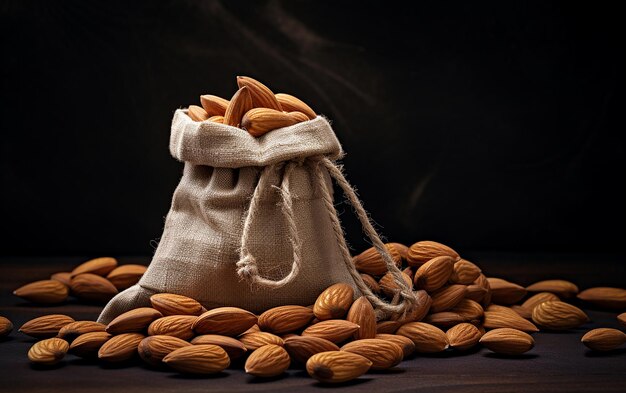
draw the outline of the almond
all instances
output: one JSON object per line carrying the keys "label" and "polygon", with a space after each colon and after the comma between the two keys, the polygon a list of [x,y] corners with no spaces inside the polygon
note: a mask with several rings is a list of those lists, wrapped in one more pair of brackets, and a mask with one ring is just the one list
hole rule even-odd
{"label": "almond", "polygon": [[479,341],[482,335],[477,327],[468,323],[461,323],[449,329],[446,333],[449,344],[452,348],[460,350],[466,350],[475,346]]}
{"label": "almond", "polygon": [[242,334],[250,333],[255,332],[260,332],[261,330],[257,323],[252,326],[244,332]]}
{"label": "almond", "polygon": [[440,352],[444,350],[448,347],[448,343],[446,335],[441,329],[427,323],[419,322],[411,322],[402,326],[397,330],[396,334],[410,338],[414,343],[416,347],[416,351],[422,353],[431,353]]}
{"label": "almond", "polygon": [[110,272],[117,267],[118,263],[116,259],[111,257],[101,257],[99,258],[91,259],[77,266],[71,273],[72,276],[76,276],[80,274],[88,273],[95,274],[101,276],[106,276]]}
{"label": "almond", "polygon": [[224,124],[238,127],[241,122],[243,115],[251,109],[253,108],[253,103],[249,88],[243,85],[232,97],[224,115]]}
{"label": "almond", "polygon": [[409,322],[420,321],[426,316],[430,309],[432,304],[432,298],[425,290],[419,290],[414,292],[416,299],[416,301],[411,310],[407,310],[405,314],[398,314],[392,315],[391,319],[397,321],[401,324]]}
{"label": "almond", "polygon": [[47,338],[56,336],[62,327],[70,323],[75,322],[74,319],[66,315],[58,314],[51,314],[32,319],[27,322],[20,327],[19,332],[20,332],[35,338]]}
{"label": "almond", "polygon": [[460,301],[457,305],[450,310],[451,312],[456,313],[462,316],[464,320],[468,321],[477,320],[481,320],[484,315],[484,310],[482,306],[477,302],[471,299],[465,298]]}
{"label": "almond", "polygon": [[237,336],[250,328],[257,323],[257,316],[250,312],[236,307],[220,307],[206,312],[199,316],[193,325],[193,330],[198,334],[217,334],[229,336]]}
{"label": "almond", "polygon": [[626,313],[622,313],[617,316],[617,318],[618,320],[622,326],[626,327]]}
{"label": "almond", "polygon": [[510,328],[498,328],[485,333],[481,338],[479,342],[493,352],[506,355],[520,355],[528,351],[534,347],[534,340],[530,335],[522,331]]}
{"label": "almond", "polygon": [[306,364],[306,368],[309,375],[313,378],[321,382],[330,383],[339,383],[348,381],[357,378],[368,371],[372,364],[372,362],[363,356],[344,351],[329,351],[316,354],[310,357]]}
{"label": "almond", "polygon": [[261,314],[258,319],[258,326],[264,331],[270,332],[278,335],[296,331],[307,325],[314,318],[313,310],[306,307],[294,305],[290,305],[272,308],[266,311]]}
{"label": "almond", "polygon": [[379,334],[395,334],[396,330],[403,324],[398,321],[395,321],[391,320],[389,321],[382,321],[377,323],[376,328],[376,333]]}
{"label": "almond", "polygon": [[225,119],[224,116],[215,115],[217,116],[212,116],[207,120],[209,121],[217,123],[224,124]]}
{"label": "almond", "polygon": [[57,337],[65,340],[71,343],[74,339],[83,334],[93,332],[101,332],[105,331],[106,326],[104,324],[93,321],[77,321],[66,324],[58,331]]}
{"label": "almond", "polygon": [[431,296],[432,300],[430,311],[434,313],[439,312],[446,311],[452,308],[457,305],[460,301],[464,299],[466,294],[466,285],[454,284],[449,286],[441,288],[433,293]]}
{"label": "almond", "polygon": [[158,310],[148,307],[140,307],[121,314],[111,321],[106,327],[106,331],[112,334],[116,334],[136,332],[142,332],[155,320],[164,316]]}
{"label": "almond", "polygon": [[403,360],[404,353],[401,347],[394,342],[374,338],[370,339],[364,339],[351,342],[341,347],[341,351],[351,352],[363,356],[372,362],[371,369],[374,370],[384,370],[395,366]]}
{"label": "almond", "polygon": [[273,377],[281,374],[285,372],[291,363],[289,353],[281,346],[269,344],[259,348],[250,355],[246,361],[245,366],[245,372],[254,376],[261,377]]}
{"label": "almond", "polygon": [[376,334],[375,338],[389,341],[394,343],[402,349],[403,353],[403,357],[405,359],[414,353],[416,348],[415,344],[412,340],[407,337],[401,335],[391,334]]}
{"label": "almond", "polygon": [[532,311],[526,308],[519,305],[514,305],[509,308],[514,311],[520,316],[525,319],[529,319],[528,320],[532,319]]}
{"label": "almond", "polygon": [[411,282],[412,284],[413,282],[414,277],[416,269],[416,268],[409,266],[407,266],[402,272],[408,276],[410,278]]}
{"label": "almond", "polygon": [[353,301],[354,293],[353,287],[345,283],[337,283],[324,290],[318,297],[314,305],[313,310],[316,317],[320,320],[325,320],[343,318],[347,313]]}
{"label": "almond", "polygon": [[241,121],[241,127],[249,132],[249,134],[255,137],[259,137],[272,130],[290,126],[297,123],[292,117],[285,113],[273,109],[263,108],[254,108],[245,113]]}
{"label": "almond", "polygon": [[223,98],[213,95],[203,95],[199,97],[203,108],[206,112],[208,117],[220,116],[224,116],[229,103],[229,101]]}
{"label": "almond", "polygon": [[484,313],[484,320],[483,325],[486,329],[505,328],[511,328],[528,332],[535,332],[540,331],[533,323],[525,319],[508,307],[492,305],[491,304]]}
{"label": "almond", "polygon": [[31,362],[42,365],[54,365],[63,359],[69,348],[69,344],[64,340],[57,338],[49,338],[35,343],[30,349],[28,353],[28,357]]}
{"label": "almond", "polygon": [[298,111],[306,115],[308,119],[315,119],[317,116],[315,112],[305,103],[301,100],[291,95],[283,93],[279,93],[274,95],[280,104],[283,110],[289,112]]}
{"label": "almond", "polygon": [[440,328],[449,328],[460,323],[466,322],[466,319],[461,315],[455,312],[447,311],[436,313],[427,315],[423,320],[423,322],[434,325]]}
{"label": "almond", "polygon": [[332,351],[338,351],[339,347],[332,342],[319,337],[309,336],[293,336],[284,340],[284,345],[287,351],[293,359],[304,364],[313,355],[321,352]]}
{"label": "almond", "polygon": [[529,292],[550,292],[555,294],[562,298],[568,298],[573,296],[578,293],[578,287],[571,282],[564,280],[543,280],[535,283],[525,288]]}
{"label": "almond", "polygon": [[139,280],[143,275],[147,269],[147,267],[143,265],[133,264],[129,264],[120,266],[114,269],[106,276],[109,281],[120,291],[128,288],[138,283]]}
{"label": "almond", "polygon": [[139,356],[147,363],[152,366],[157,367],[162,365],[162,359],[175,350],[183,347],[190,346],[190,343],[179,338],[165,335],[156,335],[143,338],[137,348]]}
{"label": "almond", "polygon": [[73,275],[71,282],[71,289],[73,294],[77,297],[84,300],[99,303],[105,303],[118,293],[117,288],[109,281],[105,278],[95,274],[89,273],[82,273],[84,274]]}
{"label": "almond", "polygon": [[475,284],[471,284],[467,286],[466,297],[468,299],[470,299],[477,302],[481,302],[487,293],[489,291],[483,287],[479,285]]}
{"label": "almond", "polygon": [[208,115],[206,111],[201,107],[196,105],[189,105],[187,113],[188,115],[193,121],[200,122],[207,120],[209,116]]}
{"label": "almond", "polygon": [[419,266],[437,257],[446,256],[452,258],[453,262],[460,258],[458,253],[451,248],[443,244],[432,241],[420,241],[410,246],[407,255],[407,261],[410,266]]}
{"label": "almond", "polygon": [[252,78],[244,76],[237,76],[237,83],[239,88],[246,86],[250,91],[253,103],[255,108],[268,108],[282,112],[283,108],[272,91],[266,86],[260,82]]}
{"label": "almond", "polygon": [[375,278],[368,274],[363,273],[359,273],[364,282],[370,289],[373,293],[377,294],[381,294],[381,290],[377,280]]}
{"label": "almond", "polygon": [[532,318],[535,323],[545,328],[553,330],[564,330],[578,327],[589,321],[588,316],[580,309],[567,303],[559,301],[550,301],[539,304],[532,310]]}
{"label": "almond", "polygon": [[42,280],[27,284],[15,290],[13,294],[26,300],[31,302],[45,304],[50,304],[61,303],[67,299],[69,291],[67,286],[59,281],[55,280]]}
{"label": "almond", "polygon": [[541,292],[532,296],[525,301],[521,306],[527,310],[532,314],[532,310],[538,305],[544,302],[549,301],[556,301],[560,300],[558,296],[552,293],[548,292]]}
{"label": "almond", "polygon": [[376,334],[376,316],[373,307],[370,302],[365,296],[361,296],[353,303],[347,315],[346,320],[354,323],[360,327],[353,336],[355,340],[374,338]]}
{"label": "almond", "polygon": [[71,276],[71,272],[59,272],[52,274],[50,277],[51,280],[55,280],[60,282],[67,286],[68,287],[70,286]]}
{"label": "almond", "polygon": [[271,344],[281,346],[285,345],[283,339],[276,335],[266,332],[254,332],[250,333],[246,333],[238,337],[238,340],[244,345],[247,350],[251,352],[265,345]]}
{"label": "almond", "polygon": [[311,336],[324,338],[334,343],[339,343],[345,341],[358,331],[359,327],[360,326],[348,321],[336,319],[322,321],[305,329],[302,333],[302,336]]}
{"label": "almond", "polygon": [[220,347],[216,345],[205,344],[203,345],[196,345],[184,346],[173,351],[164,357],[162,361],[176,370],[182,373],[197,374],[212,374],[220,372],[230,365],[230,360],[226,352]]}
{"label": "almond", "polygon": [[404,244],[395,242],[387,243],[388,244],[394,246],[400,254],[402,258],[402,259],[406,261],[408,256],[408,251],[409,247]]}
{"label": "almond", "polygon": [[473,283],[478,277],[481,273],[481,269],[473,263],[464,259],[461,259],[454,263],[453,270],[449,280],[453,283],[468,285]]}
{"label": "almond", "polygon": [[287,112],[287,114],[293,119],[295,123],[298,123],[310,120],[308,117],[308,116],[301,112],[297,111],[296,111]]}
{"label": "almond", "polygon": [[11,321],[8,318],[0,316],[0,338],[4,337],[9,335],[13,329],[13,325]]}
{"label": "almond", "polygon": [[612,309],[622,309],[626,308],[626,289],[610,287],[596,287],[587,289],[579,293],[577,297],[582,300],[600,307]]}
{"label": "almond", "polygon": [[114,336],[104,343],[100,348],[98,352],[98,358],[110,362],[121,362],[132,358],[137,352],[138,344],[146,337],[142,334],[138,333],[126,333]]}
{"label": "almond", "polygon": [[148,327],[148,335],[166,335],[176,337],[184,340],[188,340],[194,336],[194,332],[191,328],[198,317],[187,315],[173,315],[155,319]]}
{"label": "almond", "polygon": [[502,304],[507,305],[516,303],[522,299],[526,294],[527,292],[525,288],[500,278],[487,278],[491,291],[491,301],[497,304]]}
{"label": "almond", "polygon": [[69,352],[74,355],[83,358],[87,358],[96,357],[98,352],[102,345],[110,339],[112,335],[103,331],[95,331],[93,332],[85,333],[77,337],[71,344],[69,348]]}
{"label": "almond", "polygon": [[483,307],[489,305],[492,301],[492,292],[491,287],[489,281],[485,275],[481,273],[478,278],[474,281],[474,284],[480,286],[486,291],[483,296],[481,300],[474,299],[483,305]]}
{"label": "almond", "polygon": [[240,341],[232,337],[220,335],[215,335],[209,334],[207,335],[201,335],[194,338],[191,343],[195,345],[204,344],[208,344],[220,346],[221,348],[225,350],[231,360],[238,358],[245,354],[247,350],[244,344]]}
{"label": "almond", "polygon": [[[385,261],[382,256],[374,246],[369,248],[353,258],[353,263],[359,272],[377,276],[387,273],[388,269]],[[402,259],[400,252],[393,244],[388,243],[384,246],[397,267],[401,267]]]}
{"label": "almond", "polygon": [[454,259],[449,256],[437,256],[422,264],[417,270],[414,277],[414,283],[417,289],[423,289],[429,292],[435,291],[443,286],[448,280],[452,274],[454,263]]}
{"label": "almond", "polygon": [[160,312],[165,316],[174,315],[200,315],[202,310],[202,305],[195,300],[186,296],[167,293],[163,293],[150,296],[150,300],[152,307]]}
{"label": "almond", "polygon": [[610,328],[598,328],[589,331],[582,337],[581,342],[590,349],[597,351],[610,351],[615,349],[626,343],[626,334],[619,330]]}
{"label": "almond", "polygon": [[[403,290],[400,286],[396,281],[396,279],[392,273],[388,272],[379,280],[379,285],[383,293],[388,297],[392,298],[399,292]],[[410,290],[413,287],[411,278],[406,274],[400,271],[400,275],[406,284],[406,285]]]}

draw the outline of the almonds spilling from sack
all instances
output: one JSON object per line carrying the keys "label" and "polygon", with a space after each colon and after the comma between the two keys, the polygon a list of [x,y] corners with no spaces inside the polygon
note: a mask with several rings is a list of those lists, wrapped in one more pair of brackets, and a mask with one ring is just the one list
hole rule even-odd
{"label": "almonds spilling from sack", "polygon": [[86,261],[77,266],[70,272],[60,272],[52,274],[50,279],[37,281],[26,284],[17,289],[12,293],[25,300],[43,305],[51,305],[65,302],[70,295],[86,302],[105,303],[119,292],[136,284],[146,271],[147,267],[142,265],[132,264],[118,266],[118,261],[111,257],[101,257]]}
{"label": "almonds spilling from sack", "polygon": [[[324,383],[337,383],[357,378],[370,370],[382,370],[399,366],[403,360],[415,353],[459,352],[482,346],[502,356],[518,356],[532,349],[536,343],[530,334],[543,330],[564,330],[578,327],[590,320],[585,312],[569,302],[577,299],[605,308],[616,308],[623,303],[624,289],[601,287],[579,291],[575,284],[564,280],[541,281],[525,287],[501,278],[487,277],[476,264],[464,259],[450,247],[431,241],[423,241],[407,247],[395,242],[384,245],[391,259],[402,272],[398,277],[387,272],[385,258],[373,247],[354,257],[353,261],[368,287],[381,289],[378,294],[392,300],[402,288],[395,280],[401,279],[416,295],[418,305],[403,315],[396,315],[387,320],[378,320],[373,306],[366,296],[355,297],[355,290],[347,283],[337,283],[322,291],[313,306],[285,305],[267,310],[259,315],[237,307],[220,307],[207,310],[196,300],[182,295],[165,293],[150,297],[150,307],[140,307],[121,314],[106,326],[92,321],[76,321],[70,316],[59,314],[38,317],[21,325],[20,332],[42,340],[34,344],[28,356],[33,363],[49,365],[59,362],[67,354],[114,363],[139,358],[151,367],[169,368],[188,374],[213,374],[224,370],[233,360],[240,359],[236,365],[252,375],[261,378],[280,376],[292,365],[305,368],[310,376]],[[107,290],[101,289],[103,277],[121,277],[135,269],[122,270],[108,258],[100,258],[79,266],[73,272],[57,273],[54,288],[76,287],[94,298],[117,289],[110,281]],[[584,345],[595,351],[608,351],[626,344],[626,334],[616,329],[602,328],[589,331],[580,339]],[[267,91],[247,80],[241,84],[245,89],[258,88],[265,91],[252,96],[252,102],[274,105]],[[228,105],[213,96],[203,96],[203,104],[215,114],[228,109]],[[12,328],[11,322],[0,316],[0,335],[9,333]],[[287,102],[296,105],[295,99],[279,95],[278,103]],[[626,313],[617,317],[626,326]]]}
{"label": "almonds spilling from sack", "polygon": [[275,129],[291,126],[298,123],[314,119],[318,116],[306,103],[294,96],[283,93],[274,94],[266,85],[252,78],[244,76],[237,76],[238,89],[230,100],[213,95],[201,95],[200,100],[202,107],[195,105],[190,105],[187,109],[187,114],[193,121],[200,122],[206,121],[241,128],[254,137],[259,137]]}

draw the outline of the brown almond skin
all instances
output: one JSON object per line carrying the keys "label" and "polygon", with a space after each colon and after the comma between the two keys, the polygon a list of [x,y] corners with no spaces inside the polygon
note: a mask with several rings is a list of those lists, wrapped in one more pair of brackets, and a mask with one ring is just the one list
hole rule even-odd
{"label": "brown almond skin", "polygon": [[370,289],[373,293],[377,294],[381,294],[381,290],[377,280],[375,278],[368,274],[363,273],[359,273],[364,282]]}
{"label": "brown almond skin", "polygon": [[313,378],[321,382],[328,383],[339,383],[349,381],[357,378],[369,370],[372,364],[370,360],[360,355],[344,351],[330,351],[318,353],[309,358],[306,364],[307,373]]}
{"label": "brown almond skin", "polygon": [[597,287],[584,290],[577,295],[578,299],[602,308],[621,310],[626,309],[626,289],[610,287]]}
{"label": "brown almond skin", "polygon": [[74,355],[83,358],[92,358],[97,357],[98,351],[102,345],[110,339],[112,335],[104,331],[97,331],[93,332],[85,333],[76,338],[70,345],[69,352]]}
{"label": "brown almond skin", "polygon": [[257,80],[244,76],[237,76],[237,83],[239,88],[246,86],[250,91],[253,103],[255,108],[270,108],[282,112],[283,108],[274,94],[269,88]]}
{"label": "brown almond skin", "polygon": [[474,282],[475,285],[478,285],[483,288],[485,292],[480,300],[476,300],[484,307],[485,307],[492,303],[492,290],[489,281],[485,275],[481,273],[477,279]]}
{"label": "brown almond skin", "polygon": [[401,347],[397,344],[393,342],[374,338],[372,339],[364,339],[350,342],[341,347],[341,351],[345,351],[357,354],[366,358],[372,362],[371,370],[383,370],[388,369],[397,365],[404,359],[404,353]]}
{"label": "brown almond skin", "polygon": [[231,99],[224,115],[224,119],[223,124],[237,127],[241,122],[243,115],[251,109],[253,108],[253,103],[249,88],[245,86],[243,86],[235,93]]}
{"label": "brown almond skin", "polygon": [[158,367],[163,365],[162,360],[167,355],[175,350],[183,347],[193,345],[188,342],[176,337],[161,335],[156,335],[154,336],[145,337],[139,344],[137,348],[138,353],[142,360],[151,366]]}
{"label": "brown almond skin", "polygon": [[455,284],[441,288],[431,294],[432,302],[430,311],[434,313],[439,312],[446,311],[452,308],[465,298],[467,290],[465,285]]}
{"label": "brown almond skin", "polygon": [[69,344],[64,340],[57,338],[49,338],[35,343],[30,349],[28,353],[28,357],[31,362],[40,365],[48,366],[53,365],[61,361],[66,354],[69,348]]}
{"label": "brown almond skin", "polygon": [[309,336],[293,336],[284,340],[284,346],[291,357],[298,362],[305,364],[310,357],[317,353],[329,351],[339,351],[339,347],[330,341],[319,337]]}
{"label": "brown almond skin", "polygon": [[442,287],[446,284],[452,273],[454,264],[454,259],[449,256],[439,256],[431,259],[420,266],[417,270],[414,276],[414,284],[417,289],[423,289],[429,292],[432,292]]}
{"label": "brown almond skin", "polygon": [[393,321],[389,320],[391,321],[382,321],[377,323],[376,330],[377,334],[394,334],[397,330],[403,324],[398,321]]}
{"label": "brown almond skin", "polygon": [[415,343],[416,351],[422,353],[434,353],[443,351],[448,347],[448,343],[446,334],[441,329],[429,324],[421,322],[412,322],[402,326],[397,330],[396,334],[408,337]]}
{"label": "brown almond skin", "polygon": [[562,298],[568,298],[573,296],[577,294],[579,290],[577,286],[571,282],[564,280],[543,280],[530,285],[525,289],[529,292],[537,293],[538,292],[550,292],[555,294]]}
{"label": "brown almond skin", "polygon": [[445,256],[451,257],[455,261],[460,258],[458,253],[450,247],[440,243],[432,241],[420,241],[410,246],[407,253],[407,261],[410,266],[420,266],[436,257]]}
{"label": "brown almond skin", "polygon": [[[389,272],[382,277],[379,281],[379,285],[383,293],[388,297],[392,298],[403,289],[400,286],[396,281],[396,278]],[[409,289],[412,289],[412,281],[410,277],[405,273],[401,271],[400,275],[406,284]]]}
{"label": "brown almond skin", "polygon": [[146,337],[142,334],[138,333],[126,333],[114,336],[104,343],[100,348],[98,352],[98,358],[110,362],[120,362],[131,359],[137,352],[138,345]]}
{"label": "brown almond skin", "polygon": [[224,117],[227,106],[228,108],[229,101],[223,98],[213,95],[203,95],[199,97],[203,108],[206,112],[208,117],[220,116]]}
{"label": "brown almond skin", "polygon": [[61,328],[66,325],[75,321],[74,319],[66,315],[60,314],[51,314],[32,319],[23,324],[18,331],[35,338],[49,338],[57,336]]}
{"label": "brown almond skin", "polygon": [[0,316],[0,337],[5,337],[9,335],[13,329],[13,325],[11,321],[7,318],[2,316]]}
{"label": "brown almond skin", "polygon": [[414,291],[414,295],[416,296],[416,304],[412,310],[407,311],[405,315],[399,314],[393,315],[391,319],[400,323],[400,324],[404,324],[409,322],[420,321],[427,315],[431,308],[432,302],[432,298],[426,291],[422,290]]}
{"label": "brown almond skin", "polygon": [[[375,247],[371,247],[369,248],[353,258],[353,263],[359,272],[376,276],[383,275],[389,270],[384,259]],[[392,244],[388,243],[384,246],[398,268],[400,268],[402,264],[402,257],[397,247]]]}
{"label": "brown almond skin", "polygon": [[101,332],[105,331],[106,326],[104,324],[93,321],[76,321],[63,326],[59,331],[57,337],[65,340],[71,343],[74,339],[83,334],[91,332]]}
{"label": "brown almond skin", "polygon": [[290,357],[286,350],[281,346],[269,344],[259,348],[250,355],[246,361],[244,369],[246,373],[259,377],[273,377],[284,373],[288,368],[291,362]]}
{"label": "brown almond skin", "polygon": [[202,312],[202,305],[195,300],[186,296],[176,294],[164,293],[151,295],[150,300],[152,307],[160,312],[163,316],[178,315],[194,315],[199,316]]}
{"label": "brown almond skin", "polygon": [[190,343],[196,345],[208,344],[217,345],[224,349],[228,355],[231,360],[237,359],[245,354],[247,350],[244,344],[238,340],[232,337],[219,335],[214,335],[211,334],[207,335],[201,335],[194,338]]}
{"label": "brown almond skin", "polygon": [[296,331],[304,327],[313,319],[314,315],[313,311],[307,307],[292,305],[275,307],[264,312],[258,317],[258,321],[257,323],[262,330],[279,335]]}
{"label": "brown almond skin", "polygon": [[254,332],[250,333],[246,333],[238,337],[238,340],[244,345],[247,350],[251,352],[265,345],[271,344],[281,346],[285,345],[283,339],[271,333],[265,332]]}
{"label": "brown almond skin", "polygon": [[13,294],[26,300],[34,303],[47,304],[54,304],[61,303],[67,299],[69,292],[68,287],[59,281],[55,280],[40,280],[25,285],[15,290]]}
{"label": "brown almond skin", "polygon": [[184,340],[188,340],[194,336],[194,332],[192,328],[193,323],[197,320],[197,317],[190,315],[173,315],[160,318],[153,321],[148,327],[148,335],[152,336],[155,335],[166,335],[176,337]]}
{"label": "brown almond skin", "polygon": [[512,328],[531,333],[539,331],[539,329],[531,322],[522,317],[510,308],[501,306],[495,307],[492,304],[484,313],[484,319],[483,326],[488,329],[503,328]]}
{"label": "brown almond skin", "polygon": [[405,359],[412,355],[415,351],[416,347],[413,341],[407,337],[399,335],[393,334],[377,334],[375,338],[380,339],[387,340],[392,342],[400,346],[403,351],[403,358]]}
{"label": "brown almond skin", "polygon": [[55,280],[60,282],[67,286],[68,287],[70,286],[71,278],[71,272],[59,272],[51,275],[50,278],[51,280]]}
{"label": "brown almond skin", "polygon": [[106,277],[119,291],[126,289],[138,283],[139,280],[143,275],[147,269],[147,267],[143,265],[133,264],[128,264],[126,265],[119,266],[111,271]]}
{"label": "brown almond skin", "polygon": [[288,114],[276,110],[265,108],[253,108],[244,114],[241,120],[241,127],[249,132],[249,134],[255,137],[260,137],[273,130],[290,126],[296,124],[296,120]]}
{"label": "brown almond skin", "polygon": [[467,350],[477,345],[482,335],[482,334],[476,326],[468,323],[461,323],[449,329],[446,333],[450,347],[459,350]]}
{"label": "brown almond skin", "polygon": [[187,113],[188,115],[193,121],[200,122],[207,120],[209,116],[208,115],[206,111],[201,107],[196,105],[189,105]]}
{"label": "brown almond skin", "polygon": [[158,310],[148,307],[140,307],[121,314],[110,322],[106,327],[106,331],[112,334],[117,334],[135,332],[142,332],[147,329],[150,324],[155,320],[164,316]]}
{"label": "brown almond skin", "polygon": [[360,327],[354,334],[353,337],[355,340],[368,339],[374,338],[376,334],[376,317],[373,306],[365,296],[360,296],[352,305],[345,319],[354,323]]}
{"label": "brown almond skin", "polygon": [[212,374],[220,372],[230,365],[230,359],[224,350],[220,347],[215,345],[206,344],[204,345],[192,345],[179,348],[171,352],[163,358],[163,362],[169,366],[182,373],[197,374]]}
{"label": "brown almond skin", "polygon": [[257,316],[250,312],[236,307],[221,307],[207,311],[198,317],[192,327],[196,334],[216,334],[230,336],[238,336],[256,324],[258,320]]}
{"label": "brown almond skin", "polygon": [[534,339],[528,334],[519,330],[508,328],[498,328],[485,333],[481,338],[479,342],[492,351],[499,354],[513,356],[520,355],[528,351],[534,347]]}
{"label": "brown almond skin", "polygon": [[294,96],[288,94],[282,93],[278,93],[274,95],[280,104],[283,111],[291,112],[298,111],[302,113],[307,116],[307,120],[310,119],[315,119],[317,116],[315,112],[305,103],[301,100]]}
{"label": "brown almond skin", "polygon": [[313,310],[315,317],[321,320],[337,319],[345,317],[353,302],[354,292],[353,287],[345,283],[337,283],[324,290],[318,297],[314,305]]}
{"label": "brown almond skin", "polygon": [[458,284],[468,285],[473,283],[478,277],[481,273],[481,269],[473,263],[462,258],[455,262],[453,267],[453,271],[450,277],[450,282]]}
{"label": "brown almond skin", "polygon": [[302,332],[302,336],[312,336],[324,338],[332,342],[337,343],[343,342],[352,336],[359,328],[359,326],[349,321],[334,319],[320,322],[307,328]]}
{"label": "brown almond skin", "polygon": [[533,309],[532,316],[532,320],[538,325],[546,329],[553,330],[564,330],[578,327],[589,321],[588,316],[580,309],[570,304],[559,301],[549,301],[540,304]]}
{"label": "brown almond skin", "polygon": [[427,315],[422,321],[426,323],[431,324],[440,328],[445,329],[449,328],[460,323],[466,322],[466,319],[461,315],[455,312],[449,311],[445,311],[443,312],[435,313]]}
{"label": "brown almond skin", "polygon": [[626,327],[626,312],[624,313],[622,313],[617,316],[617,319],[622,326],[625,327]]}
{"label": "brown almond skin", "polygon": [[524,301],[521,306],[527,310],[532,314],[534,307],[546,301],[557,301],[561,299],[558,296],[552,293],[548,292],[541,292],[535,294]]}
{"label": "brown almond skin", "polygon": [[517,284],[498,278],[493,278],[487,278],[491,291],[491,301],[496,304],[509,305],[519,302],[527,293],[526,289]]}
{"label": "brown almond skin", "polygon": [[71,288],[73,295],[83,300],[98,303],[105,303],[118,293],[117,288],[109,281],[105,278],[92,273],[82,273],[77,275],[73,275],[71,282]]}
{"label": "brown almond skin", "polygon": [[466,299],[461,300],[457,305],[450,310],[451,312],[456,313],[462,316],[466,321],[479,320],[483,318],[484,314],[484,310],[482,306],[477,302],[473,300],[465,298]]}
{"label": "brown almond skin", "polygon": [[71,273],[72,277],[76,276],[80,274],[88,273],[95,274],[101,276],[106,276],[110,272],[117,267],[118,263],[116,259],[111,257],[99,257],[87,261],[77,266]]}
{"label": "brown almond skin", "polygon": [[599,328],[588,331],[581,339],[582,344],[595,351],[610,351],[616,349],[625,343],[626,343],[626,334],[619,330],[610,328]]}

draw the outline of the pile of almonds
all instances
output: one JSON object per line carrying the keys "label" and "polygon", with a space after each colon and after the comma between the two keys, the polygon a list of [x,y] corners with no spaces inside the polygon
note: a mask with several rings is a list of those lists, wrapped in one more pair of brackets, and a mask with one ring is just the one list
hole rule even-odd
{"label": "pile of almonds", "polygon": [[316,114],[306,103],[291,95],[283,93],[275,94],[266,86],[253,78],[238,75],[237,82],[239,88],[230,101],[214,95],[201,95],[200,100],[202,106],[192,105],[188,107],[187,114],[192,120],[200,122],[207,121],[224,124],[241,128],[254,137],[258,137],[272,130],[289,126],[316,118]]}
{"label": "pile of almonds", "polygon": [[147,269],[145,265],[129,264],[118,266],[118,261],[111,257],[101,257],[89,260],[77,266],[70,272],[60,272],[52,274],[50,279],[37,281],[27,284],[17,289],[13,293],[17,296],[34,303],[45,305],[58,304],[67,300],[70,295],[86,302],[97,303],[105,303],[119,292],[137,283]]}
{"label": "pile of almonds", "polygon": [[[335,383],[351,380],[371,370],[384,370],[395,366],[414,353],[433,353],[445,351],[465,351],[479,344],[501,355],[516,356],[533,349],[534,341],[531,334],[540,330],[563,330],[577,327],[590,320],[582,310],[566,301],[576,296],[581,300],[603,308],[626,309],[626,290],[619,288],[593,288],[580,292],[574,283],[562,280],[540,281],[526,288],[502,279],[485,277],[477,265],[462,258],[450,247],[431,241],[422,241],[407,247],[394,242],[385,245],[408,283],[413,286],[422,306],[403,317],[378,322],[371,303],[363,296],[356,299],[352,286],[339,282],[323,291],[312,306],[286,305],[270,309],[258,316],[246,310],[234,307],[223,307],[207,310],[196,300],[176,294],[156,294],[151,297],[151,306],[131,310],[117,317],[107,325],[92,321],[76,321],[65,314],[46,315],[26,322],[19,331],[41,340],[34,344],[27,355],[32,363],[44,365],[56,364],[68,353],[85,358],[97,358],[105,362],[125,362],[137,355],[151,367],[168,367],[182,373],[207,374],[220,372],[235,362],[242,363],[246,373],[259,377],[270,377],[282,374],[293,364],[303,366],[310,376],[322,382]],[[382,296],[393,298],[398,288],[390,277],[380,254],[373,247],[354,257],[354,263],[369,286]],[[612,350],[626,343],[626,334],[617,329],[602,328],[589,331],[582,338],[583,344],[595,351]],[[83,274],[110,274],[114,269],[94,269],[103,263],[90,261],[68,275],[78,277]],[[8,334],[12,328],[11,322],[0,316],[0,336]],[[617,317],[626,328],[626,312]]]}

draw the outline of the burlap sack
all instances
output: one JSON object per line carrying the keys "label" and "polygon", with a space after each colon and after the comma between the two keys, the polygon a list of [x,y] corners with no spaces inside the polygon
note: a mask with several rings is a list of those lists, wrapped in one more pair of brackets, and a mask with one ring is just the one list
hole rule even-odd
{"label": "burlap sack", "polygon": [[[364,293],[380,311],[396,313],[405,312],[416,298],[403,281],[364,212],[357,197],[334,162],[343,155],[341,146],[327,120],[322,117],[273,131],[259,138],[254,138],[241,129],[211,122],[193,122],[183,110],[176,110],[171,127],[170,152],[175,158],[185,163],[183,176],[174,194],[161,239],[148,269],[138,284],[120,293],[108,303],[98,320],[106,323],[127,310],[150,305],[149,297],[156,293],[176,293],[196,299],[209,309],[221,306],[235,306],[259,313],[269,308],[285,304],[311,305],[322,290],[334,283],[343,282],[353,285],[357,294]],[[371,293],[354,268],[333,203],[331,176],[336,179],[356,209],[368,235],[383,254],[403,289],[394,304],[387,304]]]}

